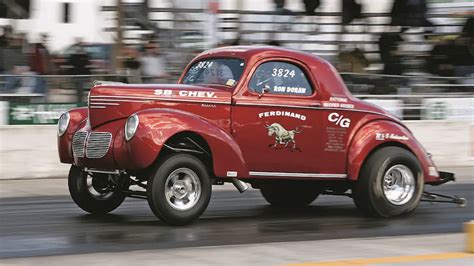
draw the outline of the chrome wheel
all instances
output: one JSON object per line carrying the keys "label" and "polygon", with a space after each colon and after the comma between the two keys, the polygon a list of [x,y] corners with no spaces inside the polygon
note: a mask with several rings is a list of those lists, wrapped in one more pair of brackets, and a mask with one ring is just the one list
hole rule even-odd
{"label": "chrome wheel", "polygon": [[383,180],[383,190],[385,197],[391,204],[396,205],[403,205],[410,201],[413,197],[415,190],[415,178],[413,173],[408,167],[404,165],[399,164],[391,167],[385,174]]}
{"label": "chrome wheel", "polygon": [[199,178],[196,173],[192,170],[188,168],[180,168],[173,171],[167,178],[165,184],[165,196],[167,201],[172,208],[181,211],[186,211],[194,207],[199,200],[201,193],[201,183]]}
{"label": "chrome wheel", "polygon": [[87,175],[86,182],[87,190],[93,198],[104,200],[110,198],[113,194],[113,182],[110,175],[98,177],[91,176],[90,174],[84,173]]}

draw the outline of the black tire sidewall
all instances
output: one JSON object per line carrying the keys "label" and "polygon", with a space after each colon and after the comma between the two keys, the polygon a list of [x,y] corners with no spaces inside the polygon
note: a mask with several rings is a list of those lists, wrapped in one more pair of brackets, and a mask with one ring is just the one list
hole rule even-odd
{"label": "black tire sidewall", "polygon": [[72,165],[69,172],[68,179],[68,186],[71,197],[76,204],[82,209],[87,212],[94,214],[104,214],[109,212],[115,209],[120,206],[125,199],[125,195],[121,193],[117,192],[113,192],[112,196],[108,198],[104,199],[97,198],[91,195],[87,187],[87,174],[80,168],[76,166]]}
{"label": "black tire sidewall", "polygon": [[[209,172],[205,165],[197,157],[187,154],[173,154],[164,159],[162,163],[157,168],[155,173],[148,182],[147,187],[147,196],[149,205],[156,216],[168,224],[177,225],[185,225],[197,219],[206,209],[210,201],[212,190],[210,181]],[[195,172],[201,183],[201,195],[196,204],[189,210],[182,211],[174,209],[168,202],[165,195],[165,191],[166,181],[169,175],[175,170],[181,168],[187,168]]]}
{"label": "black tire sidewall", "polygon": [[[370,213],[377,216],[386,217],[391,217],[410,213],[418,206],[423,192],[424,180],[421,167],[415,155],[405,149],[397,147],[385,147],[373,154],[362,171],[361,183],[362,187],[358,189],[358,193],[364,193],[367,195],[355,199],[357,205],[369,205],[367,206],[357,206],[360,208],[365,208]],[[399,164],[408,167],[413,173],[415,180],[415,190],[411,199],[406,203],[402,205],[394,205],[388,201],[383,190],[383,181],[385,173],[393,166]]]}

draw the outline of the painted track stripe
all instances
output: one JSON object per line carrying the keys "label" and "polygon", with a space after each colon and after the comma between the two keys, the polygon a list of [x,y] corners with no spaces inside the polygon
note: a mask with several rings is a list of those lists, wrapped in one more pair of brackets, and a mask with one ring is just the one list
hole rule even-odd
{"label": "painted track stripe", "polygon": [[287,266],[316,266],[357,265],[383,264],[392,263],[401,263],[414,262],[429,261],[446,260],[453,259],[474,258],[474,254],[467,253],[461,252],[453,252],[449,253],[444,253],[430,254],[409,256],[389,257],[376,258],[360,259],[356,259],[333,261],[320,262],[308,263],[290,264]]}

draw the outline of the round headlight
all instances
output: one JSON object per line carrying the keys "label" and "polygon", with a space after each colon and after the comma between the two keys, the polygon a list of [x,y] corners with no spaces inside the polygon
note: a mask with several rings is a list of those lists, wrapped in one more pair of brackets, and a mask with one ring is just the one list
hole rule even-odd
{"label": "round headlight", "polygon": [[70,119],[70,116],[68,112],[64,112],[60,117],[58,121],[58,136],[62,136],[66,131],[68,127]]}
{"label": "round headlight", "polygon": [[134,114],[127,119],[125,126],[125,139],[128,141],[132,139],[135,134],[138,127],[139,121],[138,115]]}

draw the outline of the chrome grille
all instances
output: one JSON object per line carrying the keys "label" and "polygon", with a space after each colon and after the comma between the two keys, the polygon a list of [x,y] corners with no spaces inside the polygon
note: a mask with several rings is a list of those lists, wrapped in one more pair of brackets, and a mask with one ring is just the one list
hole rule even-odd
{"label": "chrome grille", "polygon": [[109,149],[112,137],[112,134],[107,132],[91,132],[87,140],[86,151],[86,157],[89,158],[101,158],[105,156]]}
{"label": "chrome grille", "polygon": [[84,151],[85,141],[88,133],[86,132],[76,132],[73,138],[72,143],[73,153],[75,157],[84,157]]}

